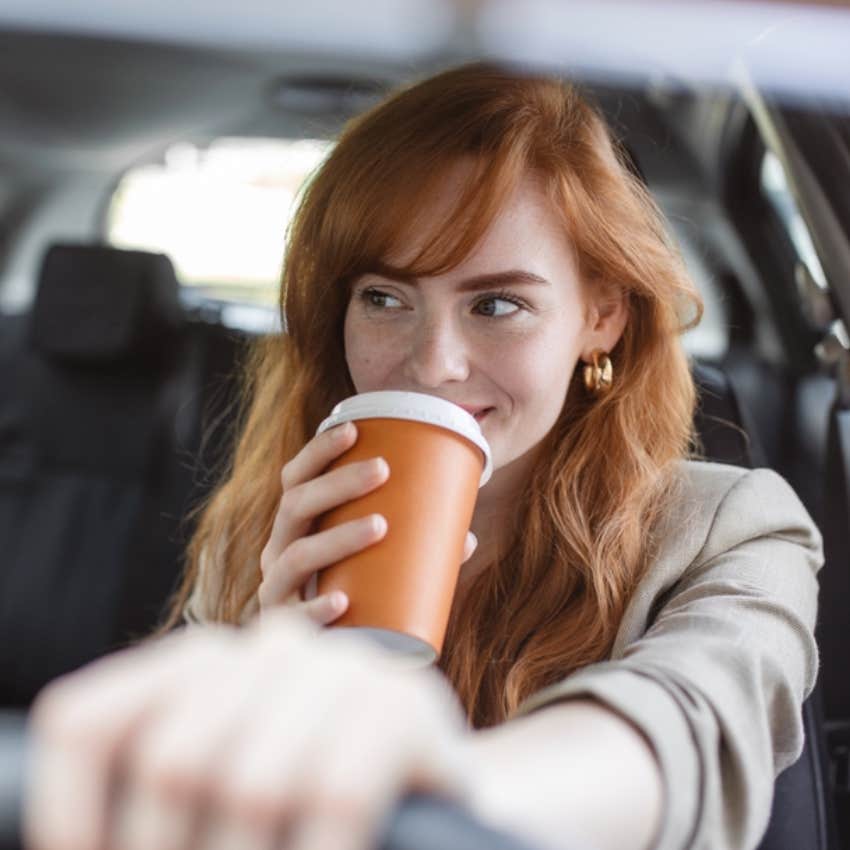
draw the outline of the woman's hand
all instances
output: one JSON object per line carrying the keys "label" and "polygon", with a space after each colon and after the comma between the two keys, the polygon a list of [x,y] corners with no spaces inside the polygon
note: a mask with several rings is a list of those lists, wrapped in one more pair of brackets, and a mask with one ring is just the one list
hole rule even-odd
{"label": "woman's hand", "polygon": [[387,653],[355,637],[321,630],[299,613],[285,608],[268,614],[249,628],[211,627],[175,635],[101,660],[52,684],[40,695],[32,713],[33,744],[25,811],[25,842],[28,850],[273,850],[372,850],[386,816],[404,792],[419,791],[466,799],[466,782],[459,755],[466,725],[452,690],[436,670],[400,671]]}
{"label": "woman's hand", "polygon": [[[388,463],[382,458],[348,464],[329,472],[324,472],[333,461],[353,446],[357,438],[356,423],[348,422],[317,435],[283,468],[281,477],[283,492],[270,536],[261,554],[260,565],[263,578],[258,593],[261,612],[282,604],[299,607],[317,625],[327,625],[342,615],[348,607],[347,595],[339,591],[304,602],[304,590],[310,578],[320,570],[379,542],[387,534],[387,522],[384,516],[377,514],[346,522],[318,533],[311,533],[315,520],[328,511],[377,489],[390,477]],[[463,561],[471,557],[476,545],[475,536],[469,531],[466,539]]]}

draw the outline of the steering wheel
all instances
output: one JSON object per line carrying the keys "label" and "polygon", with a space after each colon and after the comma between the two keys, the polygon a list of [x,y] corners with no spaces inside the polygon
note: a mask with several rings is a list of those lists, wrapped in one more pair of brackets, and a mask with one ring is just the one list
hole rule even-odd
{"label": "steering wheel", "polygon": [[[460,807],[447,801],[422,795],[410,795],[402,800],[390,817],[378,850],[539,850],[521,840],[486,826]],[[20,820],[23,798],[23,785],[26,748],[26,716],[24,712],[0,711],[0,850],[22,850],[20,831]]]}

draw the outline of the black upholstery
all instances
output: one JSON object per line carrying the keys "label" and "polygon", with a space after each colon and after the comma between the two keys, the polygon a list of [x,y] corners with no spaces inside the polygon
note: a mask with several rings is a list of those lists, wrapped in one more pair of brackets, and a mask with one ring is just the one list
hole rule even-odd
{"label": "black upholstery", "polygon": [[[185,533],[180,521],[210,482],[197,474],[203,410],[210,391],[216,350],[224,348],[232,368],[239,346],[217,330],[189,323],[180,309],[177,282],[168,260],[158,255],[87,246],[64,246],[48,251],[34,311],[28,317],[4,318],[0,348],[0,511],[0,705],[26,706],[44,683],[148,631],[154,625],[179,573]],[[72,289],[83,289],[85,309],[73,304]]]}
{"label": "black upholstery", "polygon": [[700,440],[702,452],[708,460],[748,467],[759,467],[765,464],[764,454],[758,440],[756,430],[749,421],[749,415],[740,402],[727,376],[721,368],[704,363],[693,363],[692,372],[698,391],[699,398],[695,421],[695,428]]}
{"label": "black upholstery", "polygon": [[805,704],[802,717],[806,739],[800,759],[780,775],[776,783],[771,818],[767,831],[758,850],[791,850],[796,847],[817,850],[837,850],[838,846],[828,778],[828,762],[822,717],[820,686],[817,686]]}
{"label": "black upholstery", "polygon": [[115,361],[150,355],[165,340],[173,337],[185,320],[179,297],[179,289],[171,262],[164,255],[118,250],[104,246],[54,245],[48,249],[44,259],[31,320],[30,333],[33,349],[66,361]]}
{"label": "black upholstery", "polygon": [[[803,751],[799,759],[779,776],[775,785],[771,819],[758,850],[835,850],[835,830],[828,787],[828,773],[819,685],[804,705],[802,715],[805,738]],[[753,428],[749,426],[747,413],[742,407],[728,379],[721,369],[703,364],[694,364],[693,374],[700,391],[700,402],[695,421],[696,429],[701,438],[704,457],[710,460],[751,467],[762,465],[763,457]]]}
{"label": "black upholstery", "polygon": [[820,607],[817,636],[824,667],[822,676],[824,713],[828,731],[828,747],[834,779],[832,790],[835,798],[838,832],[845,846],[850,846],[850,681],[846,666],[847,642],[850,631],[850,567],[847,560],[850,549],[850,410],[842,396],[842,381],[838,381],[838,389],[831,387],[835,397],[829,411],[826,452],[823,464],[825,475],[819,479],[823,487],[822,527],[824,539],[825,565],[821,574],[820,591],[822,603]]}

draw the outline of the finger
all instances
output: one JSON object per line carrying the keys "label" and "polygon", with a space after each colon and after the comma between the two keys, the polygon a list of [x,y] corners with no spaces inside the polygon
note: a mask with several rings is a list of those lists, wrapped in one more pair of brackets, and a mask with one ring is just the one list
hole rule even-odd
{"label": "finger", "polygon": [[26,845],[37,850],[68,850],[105,846],[111,782],[122,749],[164,694],[193,670],[199,654],[220,647],[225,633],[210,629],[203,647],[190,635],[175,636],[132,650],[110,656],[58,681],[39,696],[31,714],[32,742],[24,817]]}
{"label": "finger", "polygon": [[57,679],[38,696],[30,716],[30,744],[24,812],[24,831],[26,847],[36,850],[60,850],[71,847],[95,847],[105,834],[108,805],[107,789],[116,751],[128,733],[128,725],[135,721],[157,683],[157,676],[145,684],[145,692],[128,707],[122,701],[133,692],[134,664],[144,666],[146,657],[157,657],[155,647],[142,650],[115,655],[89,665],[76,673]]}
{"label": "finger", "polygon": [[303,778],[303,808],[295,825],[288,850],[308,850],[315,847],[333,847],[337,850],[369,850],[375,846],[385,819],[405,789],[414,756],[418,756],[418,724],[411,722],[411,714],[418,714],[401,682],[380,674],[375,676],[371,692],[367,697],[362,694],[363,678],[350,678],[350,699],[341,691],[341,702],[349,706],[347,713],[335,715],[334,721],[313,744],[312,768]]}
{"label": "finger", "polygon": [[[119,830],[115,834],[115,846],[121,850],[182,850],[190,845],[204,807],[209,799],[218,765],[229,748],[238,745],[245,708],[245,695],[259,690],[268,678],[266,655],[246,654],[241,641],[220,657],[198,666],[193,672],[192,687],[174,695],[137,735],[125,756],[126,787]],[[228,672],[226,689],[222,687],[222,671]]]}
{"label": "finger", "polygon": [[348,609],[349,603],[348,596],[342,591],[335,591],[331,593],[323,595],[304,603],[300,603],[297,607],[317,625],[324,626],[329,624],[340,617]]}
{"label": "finger", "polygon": [[310,440],[295,457],[284,466],[281,477],[284,491],[317,477],[329,464],[356,442],[357,436],[357,428],[353,422],[347,422],[328,430]]}
{"label": "finger", "polygon": [[239,748],[228,753],[220,767],[219,780],[213,793],[217,818],[211,825],[214,831],[229,833],[244,831],[259,835],[274,835],[286,829],[302,806],[301,779],[312,767],[312,743],[321,737],[339,709],[335,700],[328,700],[328,688],[336,689],[337,668],[330,655],[318,656],[311,654],[309,667],[300,671],[294,687],[292,678],[282,678],[264,690],[262,702],[256,705]]}
{"label": "finger", "polygon": [[263,573],[263,580],[258,590],[258,597],[262,608],[281,603],[302,587],[315,572],[359,552],[384,538],[388,529],[386,518],[379,514],[372,514],[366,517],[350,521],[315,534],[301,537],[289,546],[273,565],[267,566]]}
{"label": "finger", "polygon": [[377,845],[367,837],[380,832],[369,824],[360,825],[359,813],[341,811],[338,816],[331,816],[326,813],[311,815],[299,821],[286,845],[286,850],[316,850],[316,848],[333,848],[333,850],[372,850]]}
{"label": "finger", "polygon": [[[331,847],[335,850],[372,850],[376,845],[387,816],[400,796],[404,777],[399,763],[380,758],[375,760],[376,748],[386,746],[387,741],[367,735],[365,740],[372,746],[367,750],[351,759],[365,757],[365,761],[359,761],[352,773],[360,777],[352,782],[352,774],[346,774],[345,781],[324,777],[320,787],[305,792],[305,800],[302,809],[292,824],[286,850],[314,850],[318,847]],[[356,731],[359,736],[365,732],[360,724]]]}
{"label": "finger", "polygon": [[[198,830],[198,820],[194,813],[184,805],[184,801],[171,798],[165,798],[138,784],[122,787],[122,791],[117,795],[110,819],[110,850],[128,850],[133,847],[143,846],[148,850],[152,845],[159,850],[183,850],[193,845],[194,837]],[[154,845],[141,843],[148,840],[154,835],[158,843]]]}
{"label": "finger", "polygon": [[[289,690],[293,681],[298,681],[304,642],[310,640],[313,631],[304,628],[303,620],[288,613],[286,617],[272,617],[264,632],[258,628],[246,630],[222,653],[204,658],[193,670],[191,687],[176,691],[134,739],[124,756],[125,792],[122,799],[120,829],[113,834],[116,850],[179,850],[198,845],[198,837],[205,838],[205,817],[214,803],[228,753],[240,748],[242,739],[251,732],[247,719],[267,692],[271,670]],[[245,848],[262,845],[245,834]],[[225,675],[227,687],[221,687]]]}
{"label": "finger", "polygon": [[275,832],[266,830],[259,831],[248,825],[224,817],[218,812],[212,811],[196,841],[191,846],[193,850],[283,850],[283,845]]}
{"label": "finger", "polygon": [[477,548],[478,542],[477,537],[471,530],[467,532],[464,544],[462,563],[464,563],[470,558]]}
{"label": "finger", "polygon": [[368,493],[384,483],[390,476],[389,464],[382,457],[368,460],[347,464],[284,493],[278,508],[269,540],[261,556],[261,563],[275,561],[290,543],[307,534],[314,520],[331,509]]}

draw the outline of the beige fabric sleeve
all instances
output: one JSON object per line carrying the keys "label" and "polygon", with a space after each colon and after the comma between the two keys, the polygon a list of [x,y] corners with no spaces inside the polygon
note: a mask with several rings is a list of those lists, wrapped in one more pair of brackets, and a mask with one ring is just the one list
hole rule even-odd
{"label": "beige fabric sleeve", "polygon": [[820,535],[799,500],[784,479],[769,470],[755,470],[738,477],[720,502],[701,551],[670,590],[656,602],[657,613],[642,636],[625,649],[623,657],[589,666],[531,697],[520,708],[521,715],[563,699],[589,696],[602,702],[635,724],[652,744],[660,765],[665,789],[665,813],[656,846],[659,850],[694,848],[741,850],[755,847],[768,823],[775,776],[798,757],[803,741],[800,707],[817,677],[817,650],[813,635],[817,596],[816,573],[823,561]]}
{"label": "beige fabric sleeve", "polygon": [[198,574],[191,593],[182,611],[183,620],[186,625],[202,625],[214,622],[213,606],[213,600],[218,598],[220,591],[220,580],[211,574],[212,570],[207,551],[202,551],[200,557]]}
{"label": "beige fabric sleeve", "polygon": [[[222,591],[222,569],[220,557],[212,558],[206,549],[200,554],[198,574],[191,593],[183,609],[182,615],[185,625],[206,625],[218,622],[217,610]],[[245,606],[239,618],[239,625],[246,625],[259,613],[259,601],[255,593]]]}

